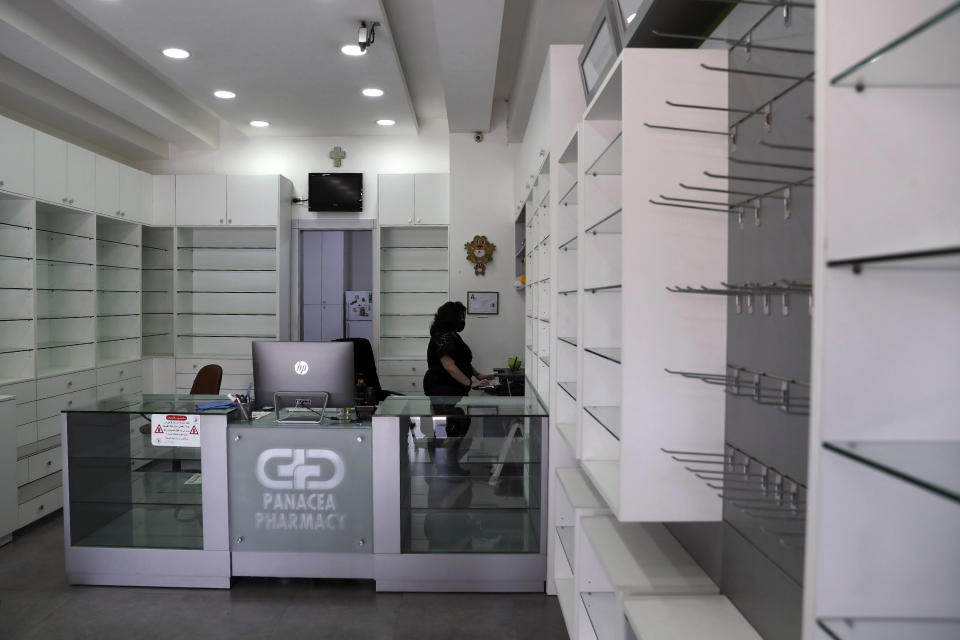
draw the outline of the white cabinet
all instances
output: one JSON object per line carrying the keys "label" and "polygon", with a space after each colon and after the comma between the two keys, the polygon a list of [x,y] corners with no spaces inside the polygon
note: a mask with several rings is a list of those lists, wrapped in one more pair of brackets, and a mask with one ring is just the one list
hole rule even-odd
{"label": "white cabinet", "polygon": [[0,116],[0,191],[6,191],[31,196],[34,192],[34,164],[27,159],[34,157],[34,129]]}
{"label": "white cabinet", "polygon": [[44,133],[36,131],[35,136],[34,156],[35,176],[35,194],[37,198],[64,204],[69,204],[67,194],[67,142]]}
{"label": "white cabinet", "polygon": [[151,184],[152,196],[152,222],[157,225],[172,226],[176,223],[176,178],[172,175],[151,176],[146,174]]}
{"label": "white cabinet", "polygon": [[119,217],[120,211],[120,166],[117,162],[101,156],[95,155],[95,211],[101,214]]}
{"label": "white cabinet", "polygon": [[154,214],[153,210],[154,204],[154,197],[153,176],[143,171],[137,171],[139,183],[139,205],[138,220],[145,223],[154,224]]}
{"label": "white cabinet", "polygon": [[277,208],[279,196],[279,179],[277,175],[231,175],[226,177],[226,223],[241,226],[272,226],[277,224]]}
{"label": "white cabinet", "polygon": [[445,225],[449,224],[450,212],[449,174],[414,174],[414,220],[415,224]]}
{"label": "white cabinet", "polygon": [[37,131],[35,135],[35,147],[34,160],[36,181],[35,194],[37,198],[60,204],[83,209],[93,209],[95,205],[95,154],[86,150],[44,133]]}
{"label": "white cabinet", "polygon": [[181,226],[217,226],[227,224],[226,209],[226,176],[208,175],[176,175],[176,225]]}
{"label": "white cabinet", "polygon": [[379,184],[378,201],[379,219],[380,225],[399,225],[414,224],[414,176],[410,174],[382,174],[378,176]]}
{"label": "white cabinet", "polygon": [[427,225],[445,225],[449,223],[449,174],[380,174],[378,202],[380,224],[385,226],[422,224]]}
{"label": "white cabinet", "polygon": [[68,199],[68,204],[74,207],[89,210],[95,210],[95,153],[66,142],[66,195]]}

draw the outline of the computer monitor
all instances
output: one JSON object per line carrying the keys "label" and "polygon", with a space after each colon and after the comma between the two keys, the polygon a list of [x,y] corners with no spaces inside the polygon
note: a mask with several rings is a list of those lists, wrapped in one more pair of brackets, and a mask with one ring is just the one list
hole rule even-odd
{"label": "computer monitor", "polygon": [[275,392],[308,392],[325,391],[329,393],[328,407],[354,407],[355,374],[354,369],[354,348],[351,342],[289,342],[257,341],[252,343],[255,404],[259,407],[272,406]]}

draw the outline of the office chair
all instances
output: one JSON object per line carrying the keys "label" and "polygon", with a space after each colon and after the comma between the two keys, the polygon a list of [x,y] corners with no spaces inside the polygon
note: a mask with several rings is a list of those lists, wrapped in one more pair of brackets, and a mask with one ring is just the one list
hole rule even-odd
{"label": "office chair", "polygon": [[334,340],[334,342],[352,342],[354,346],[354,364],[355,378],[363,373],[365,385],[372,387],[376,392],[378,402],[383,401],[388,395],[405,395],[401,393],[382,389],[376,369],[376,363],[371,343],[365,338],[343,338]]}
{"label": "office chair", "polygon": [[209,364],[204,366],[197,372],[190,391],[190,395],[219,395],[223,372],[222,367],[215,364]]}

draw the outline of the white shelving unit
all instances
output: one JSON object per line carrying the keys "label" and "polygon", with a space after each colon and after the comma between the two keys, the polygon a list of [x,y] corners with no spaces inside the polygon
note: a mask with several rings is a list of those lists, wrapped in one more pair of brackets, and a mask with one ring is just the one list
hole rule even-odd
{"label": "white shelving unit", "polygon": [[0,385],[11,384],[32,378],[35,374],[36,362],[36,293],[35,234],[36,218],[34,201],[12,197],[0,199]]}
{"label": "white shelving unit", "polygon": [[97,343],[96,366],[106,366],[137,360],[141,357],[141,265],[142,261],[141,238],[141,225],[98,216],[96,221],[97,237],[97,302],[96,335]]}
{"label": "white shelving unit", "polygon": [[142,227],[142,299],[142,351],[144,356],[174,356],[175,346],[174,302],[176,289],[174,279],[174,262],[176,254],[174,239],[174,229],[170,227]]}
{"label": "white shelving unit", "polygon": [[422,379],[425,372],[425,359],[430,336],[429,328],[437,308],[449,300],[449,266],[448,228],[444,226],[388,226],[380,228],[379,315],[379,375],[383,388],[409,393],[422,393]]}
{"label": "white shelving unit", "polygon": [[816,78],[817,87],[814,286],[818,296],[814,312],[810,476],[805,577],[804,638],[854,639],[907,637],[928,640],[960,635],[960,547],[955,543],[960,530],[960,405],[953,382],[960,376],[960,295],[960,226],[957,222],[954,179],[960,167],[955,149],[960,142],[960,77],[956,66],[943,62],[957,56],[960,39],[960,2],[911,3],[818,1],[817,22],[831,27],[818,34]]}

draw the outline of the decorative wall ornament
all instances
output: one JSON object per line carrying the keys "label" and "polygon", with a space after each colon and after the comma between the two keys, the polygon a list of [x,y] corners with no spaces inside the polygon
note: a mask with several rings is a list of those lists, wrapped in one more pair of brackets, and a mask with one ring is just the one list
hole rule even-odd
{"label": "decorative wall ornament", "polygon": [[341,146],[335,146],[331,151],[329,155],[330,158],[333,159],[334,167],[341,167],[343,159],[347,156],[346,152],[342,150]]}
{"label": "decorative wall ornament", "polygon": [[496,249],[496,245],[488,241],[486,236],[476,235],[471,242],[465,243],[464,247],[467,253],[467,260],[474,264],[474,269],[475,275],[480,276],[485,275],[486,265],[493,260],[493,254]]}

